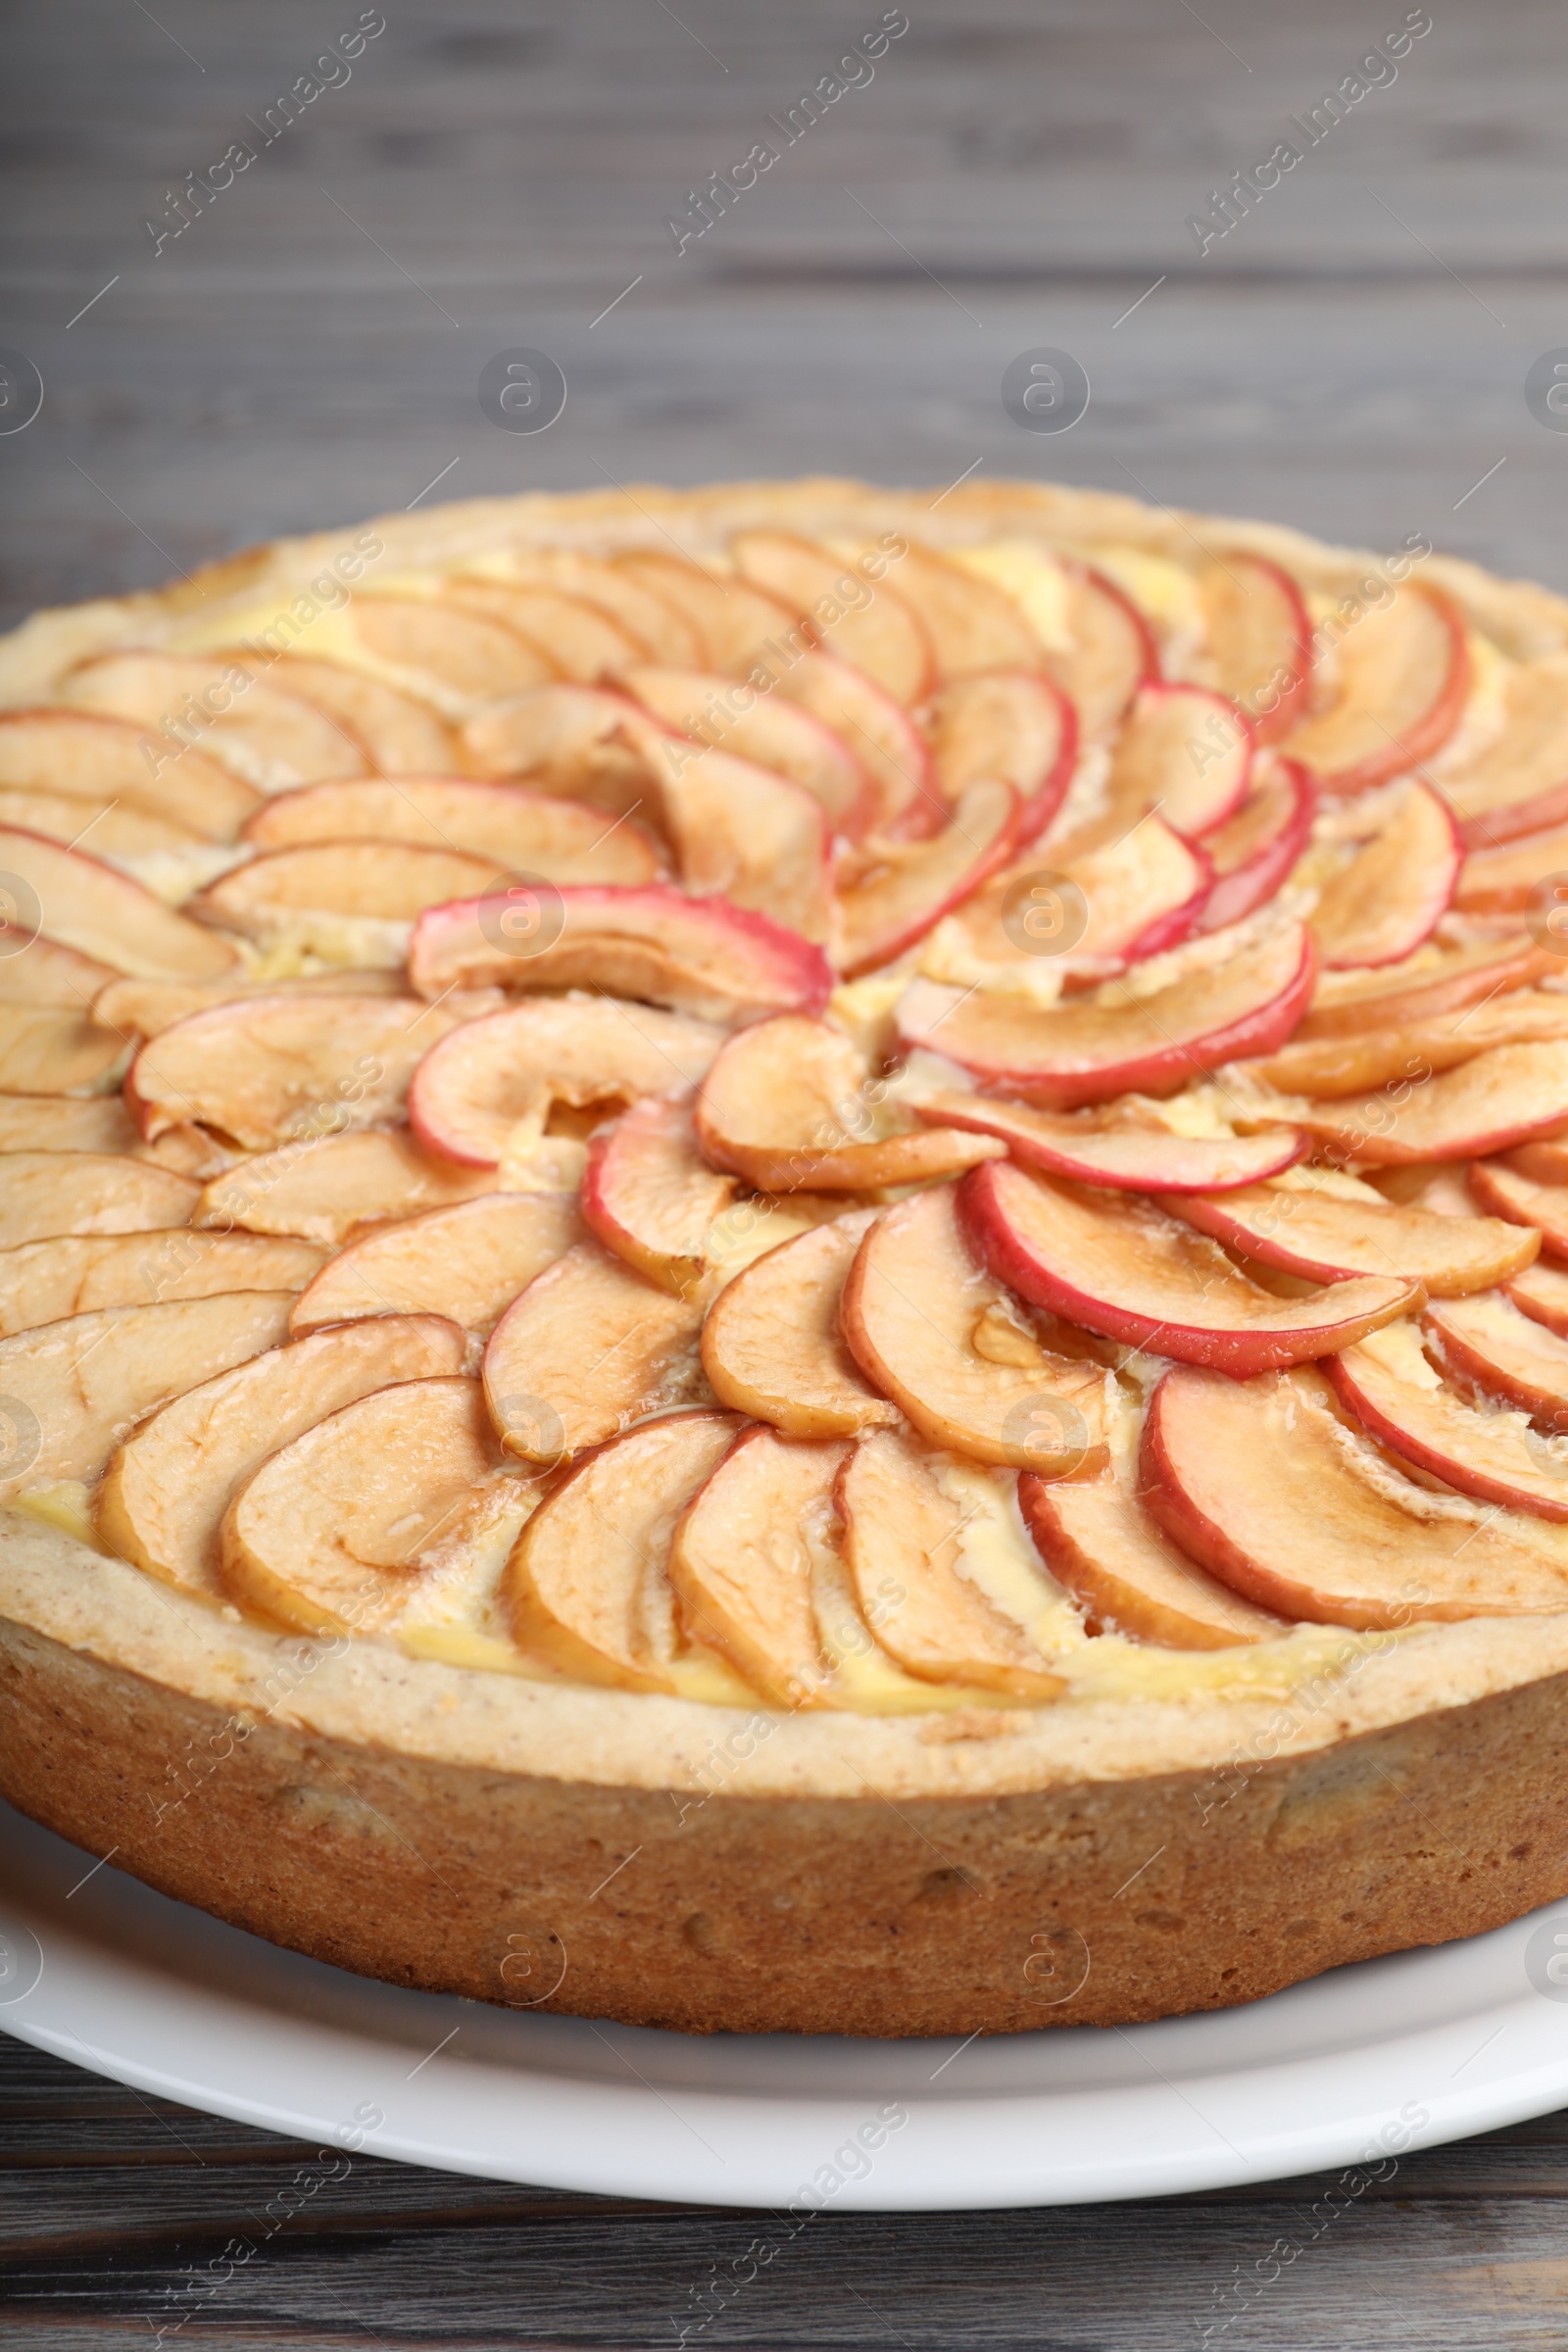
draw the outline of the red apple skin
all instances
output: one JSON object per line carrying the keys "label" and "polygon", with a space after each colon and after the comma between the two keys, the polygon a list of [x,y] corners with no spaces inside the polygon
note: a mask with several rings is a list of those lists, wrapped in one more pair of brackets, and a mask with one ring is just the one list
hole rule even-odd
{"label": "red apple skin", "polygon": [[1216,871],[1213,886],[1196,928],[1208,933],[1245,918],[1276,895],[1309,845],[1317,796],[1309,772],[1298,761],[1281,760],[1277,765],[1288,775],[1293,797],[1285,823],[1255,849],[1243,862],[1228,871]]}
{"label": "red apple skin", "polygon": [[[1026,1299],[1116,1343],[1221,1372],[1237,1380],[1318,1358],[1366,1335],[1363,1318],[1281,1331],[1213,1330],[1175,1323],[1088,1295],[1054,1267],[1044,1262],[1015,1228],[1006,1209],[1008,1180],[1022,1181],[1005,1161],[992,1161],[970,1171],[958,1185],[958,1216],[971,1247],[993,1275]],[[1419,1284],[1407,1285],[1411,1308],[1423,1306],[1427,1296]]]}
{"label": "red apple skin", "polygon": [[[843,977],[851,980],[881,967],[919,943],[953,908],[961,904],[1009,863],[1017,852],[1019,815],[1023,805],[1014,789],[1010,788],[1013,805],[1011,815],[1002,824],[996,838],[949,888],[899,928],[886,932],[869,948],[844,964]],[[821,1005],[802,1006],[802,1010],[819,1010]],[[970,791],[986,789],[975,785]]]}
{"label": "red apple skin", "polygon": [[1015,843],[1017,849],[1026,848],[1044,832],[1055,816],[1069,789],[1078,759],[1080,730],[1077,710],[1058,686],[1042,672],[1033,681],[1047,691],[1057,704],[1061,729],[1056,759],[1033,792],[1024,797],[1019,814]]}
{"label": "red apple skin", "polygon": [[1178,1481],[1166,1447],[1162,1424],[1162,1400],[1167,1385],[1176,1375],[1166,1374],[1156,1386],[1150,1400],[1140,1441],[1138,1486],[1139,1499],[1163,1530],[1194,1561],[1246,1598],[1259,1606],[1298,1620],[1307,1614],[1301,1605],[1304,1595],[1284,1580],[1261,1569],[1207,1514],[1200,1510]]}
{"label": "red apple skin", "polygon": [[1446,744],[1457,725],[1472,683],[1472,667],[1463,616],[1447,598],[1430,587],[1413,583],[1412,592],[1426,597],[1437,609],[1447,630],[1449,653],[1448,667],[1441,689],[1422,718],[1410,726],[1402,737],[1348,768],[1316,777],[1321,790],[1338,798],[1354,795],[1416,768]]}
{"label": "red apple skin", "polygon": [[1558,1502],[1522,1493],[1504,1479],[1494,1478],[1461,1463],[1412,1436],[1374,1402],[1340,1356],[1331,1356],[1320,1366],[1348,1414],[1394,1454],[1461,1493],[1554,1521],[1568,1521],[1568,1494]]}
{"label": "red apple skin", "polygon": [[1199,842],[1183,835],[1184,846],[1201,868],[1202,879],[1187,901],[1156,917],[1121,952],[1118,959],[1123,969],[1176,948],[1202,927],[1202,917],[1213,888],[1212,862]]}
{"label": "red apple skin", "polygon": [[[1309,1149],[1309,1138],[1288,1130],[1280,1144],[1228,1185],[1217,1184],[1212,1174],[1194,1172],[1185,1179],[1150,1169],[1133,1176],[1105,1170],[1092,1159],[1022,1133],[996,1116],[987,1098],[944,1095],[936,1108],[911,1103],[914,1114],[930,1124],[997,1135],[1007,1144],[1010,1156],[1021,1163],[1066,1179],[1106,1189],[1178,1194],[1210,1194],[1262,1182],[1297,1163]],[[1183,1140],[1173,1135],[1168,1140],[1174,1149],[1182,1149]]]}
{"label": "red apple skin", "polygon": [[[1173,1043],[1092,1071],[1054,1072],[1047,1068],[1010,1068],[953,1054],[951,1045],[936,1047],[966,1067],[993,1093],[1009,1094],[1054,1109],[1069,1109],[1099,1103],[1125,1092],[1171,1093],[1194,1077],[1231,1061],[1272,1054],[1288,1041],[1311,1000],[1317,968],[1311,935],[1303,930],[1299,963],[1290,982],[1272,999],[1214,1031],[1190,1041]],[[924,1036],[901,1030],[901,1042],[907,1046],[925,1045]]]}
{"label": "red apple skin", "polygon": [[[567,923],[613,932],[650,919],[665,926],[679,945],[683,933],[696,961],[708,946],[753,966],[772,1010],[821,1011],[836,981],[823,951],[762,913],[737,907],[721,897],[691,898],[670,885],[562,885],[557,892]],[[416,921],[409,952],[410,982],[417,993],[437,996],[449,982],[442,958],[456,959],[464,972],[464,951],[493,979],[527,977],[527,964],[494,951],[479,926],[480,898],[426,908]],[[645,926],[629,931],[637,939],[649,936]]]}
{"label": "red apple skin", "polygon": [[1528,799],[1502,806],[1477,817],[1459,822],[1460,839],[1466,852],[1484,850],[1539,832],[1555,828],[1568,821],[1568,781]]}
{"label": "red apple skin", "polygon": [[1291,650],[1283,659],[1292,678],[1270,711],[1250,713],[1257,745],[1270,745],[1286,735],[1299,721],[1301,698],[1310,676],[1312,624],[1299,584],[1282,566],[1267,558],[1249,551],[1227,551],[1226,564],[1243,564],[1262,574],[1284,604]]}
{"label": "red apple skin", "polygon": [[1138,643],[1141,657],[1141,668],[1123,707],[1123,716],[1143,688],[1159,681],[1161,672],[1158,642],[1151,622],[1128,594],[1105,574],[1093,565],[1082,565],[1078,575],[1108,601],[1120,608]]}
{"label": "red apple skin", "polygon": [[1178,698],[1210,706],[1214,713],[1241,730],[1248,748],[1238,780],[1231,790],[1229,799],[1205,814],[1200,824],[1183,826],[1167,813],[1166,821],[1190,843],[1202,839],[1223,826],[1241,808],[1252,786],[1257,741],[1257,729],[1248,713],[1221,692],[1186,682],[1155,677],[1144,683],[1136,700]]}
{"label": "red apple skin", "polygon": [[1412,906],[1406,930],[1379,956],[1357,962],[1326,961],[1325,968],[1332,970],[1380,968],[1404,961],[1430,937],[1451,903],[1465,858],[1457,820],[1452,812],[1431,789],[1418,780],[1414,788],[1437,806],[1446,821],[1448,835],[1448,853],[1442,865],[1434,864],[1420,900]]}

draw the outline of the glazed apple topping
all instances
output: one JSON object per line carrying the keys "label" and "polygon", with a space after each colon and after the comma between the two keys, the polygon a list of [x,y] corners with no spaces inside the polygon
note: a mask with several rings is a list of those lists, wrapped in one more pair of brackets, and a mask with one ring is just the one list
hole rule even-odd
{"label": "glazed apple topping", "polygon": [[[1568,698],[1561,658],[1493,646],[1456,587],[1417,579],[1360,601],[1251,550],[976,539],[962,529],[797,531],[766,504],[733,539],[518,549],[362,593],[271,661],[236,636],[91,647],[0,726],[0,1347],[8,1505],[71,1525],[201,1607],[611,1693],[796,1709],[1028,1708],[1140,1681],[1152,1657],[1290,1684],[1314,1625],[1384,1634],[1434,1620],[1568,1610]],[[209,714],[190,740],[168,731],[174,705]]]}

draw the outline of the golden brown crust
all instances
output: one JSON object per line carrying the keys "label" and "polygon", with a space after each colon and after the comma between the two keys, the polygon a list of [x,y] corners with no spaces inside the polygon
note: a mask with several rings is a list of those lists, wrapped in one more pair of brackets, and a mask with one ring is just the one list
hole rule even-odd
{"label": "golden brown crust", "polygon": [[[0,1791],[35,1818],[172,1894],[292,1948],[393,1983],[680,2030],[931,2034],[1134,2022],[1250,2000],[1333,1965],[1485,1931],[1568,1888],[1568,1671],[1267,1761],[1259,1739],[1242,1761],[1116,1779],[1061,1777],[1008,1794],[906,1795],[896,1806],[868,1780],[857,1795],[704,1793],[672,1758],[669,1788],[613,1786],[337,1735],[346,1661],[326,1658],[272,1716],[260,1718],[182,1691],[24,1624],[14,1595],[0,1624]],[[473,1678],[421,1664],[432,1710]],[[995,1757],[1001,1741],[939,1740],[923,1753]]]}

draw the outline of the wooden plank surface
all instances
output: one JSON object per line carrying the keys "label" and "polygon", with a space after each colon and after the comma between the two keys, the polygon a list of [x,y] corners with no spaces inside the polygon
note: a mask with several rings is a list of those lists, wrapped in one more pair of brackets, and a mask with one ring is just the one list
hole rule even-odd
{"label": "wooden plank surface", "polygon": [[[1530,363],[1568,338],[1562,249],[1568,53],[1551,0],[1433,0],[1434,27],[1231,232],[1200,255],[1186,220],[1234,170],[1249,168],[1406,12],[1259,0],[908,0],[909,31],[685,252],[664,226],[696,180],[741,157],[882,11],[743,0],[388,0],[386,29],[271,143],[250,128],[360,12],[307,0],[61,1],[10,17],[0,239],[9,289],[0,341],[34,360],[47,388],[37,422],[0,441],[2,613],[158,580],[250,540],[447,495],[814,469],[946,484],[970,467],[1098,484],[1386,547],[1414,529],[1498,568],[1568,586],[1563,485],[1568,437],[1542,428],[1523,399]],[[361,2157],[275,2229],[267,2208],[315,2151],[159,2104],[0,2038],[0,2342],[73,2352],[148,2343],[427,2347],[709,2345],[1104,2348],[1559,2346],[1568,2336],[1568,2116],[1410,2158],[1324,2224],[1325,2181],[1067,2212],[823,2218],[792,2242],[759,2216],[639,2206],[440,2176]],[[999,400],[1006,361],[1042,343],[1073,351],[1095,387],[1088,416],[1060,439],[1021,432]],[[563,418],[539,437],[500,433],[477,407],[479,367],[514,344],[553,353],[571,387]],[[143,221],[242,137],[257,161],[156,255]],[[210,2302],[195,2290],[232,2237],[256,2250]]]}

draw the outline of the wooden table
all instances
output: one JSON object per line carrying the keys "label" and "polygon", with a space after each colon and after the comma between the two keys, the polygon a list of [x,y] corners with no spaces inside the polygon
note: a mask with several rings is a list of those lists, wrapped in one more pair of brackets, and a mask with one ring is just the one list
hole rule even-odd
{"label": "wooden table", "polygon": [[[479,491],[818,469],[946,484],[972,468],[1128,488],[1172,504],[1266,514],[1379,548],[1411,533],[1568,589],[1561,488],[1568,442],[1526,409],[1525,372],[1562,340],[1567,81],[1560,12],[1545,0],[1433,0],[1434,29],[1206,253],[1186,223],[1217,182],[1262,159],[1405,11],[1323,0],[1313,9],[1186,0],[908,0],[909,30],[793,145],[766,129],[882,11],[693,0],[388,1],[386,29],[267,144],[265,116],[359,9],[78,0],[14,15],[8,29],[10,162],[0,220],[12,289],[0,337],[42,370],[43,413],[0,447],[7,612],[157,580],[254,538]],[[366,2159],[269,2240],[211,2311],[192,2316],[187,2270],[246,2234],[310,2151],[144,2099],[0,2039],[0,2336],[8,2346],[140,2346],[166,2321],[188,2345],[603,2345],[693,2344],[1047,2347],[1292,2347],[1559,2345],[1568,2339],[1568,2123],[1560,2117],[1411,2159],[1324,2228],[1311,2215],[1325,2182],[1071,2212],[821,2220],[700,2333],[706,2284],[759,2233],[755,2216],[636,2206],[432,2175]],[[1084,420],[1059,439],[1019,430],[999,399],[1006,362],[1041,344],[1073,352],[1094,385]],[[537,437],[497,431],[475,396],[484,360],[519,344],[549,351],[570,385],[564,415]],[[666,226],[692,185],[770,136],[779,163],[682,252]],[[175,237],[167,194],[241,139],[257,158]]]}

